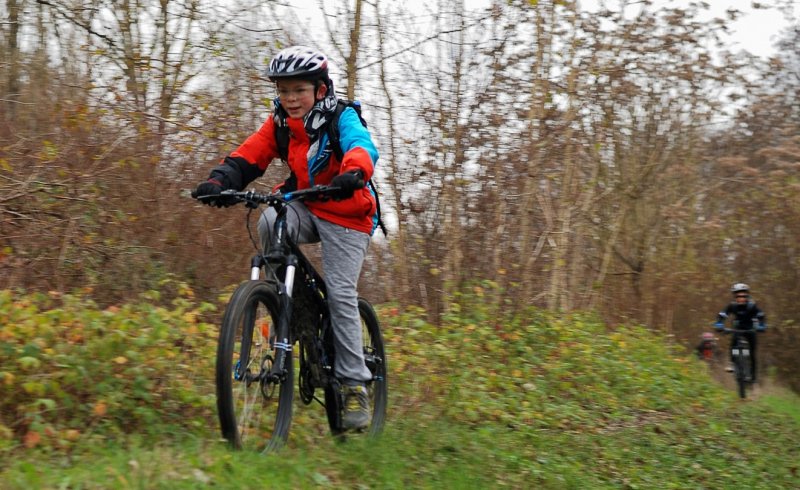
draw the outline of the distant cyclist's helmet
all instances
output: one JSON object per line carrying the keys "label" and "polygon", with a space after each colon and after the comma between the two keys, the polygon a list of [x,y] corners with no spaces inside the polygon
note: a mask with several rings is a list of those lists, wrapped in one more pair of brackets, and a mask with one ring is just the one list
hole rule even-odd
{"label": "distant cyclist's helmet", "polygon": [[743,283],[737,283],[732,286],[731,290],[732,294],[736,295],[735,294],[743,292],[749,294],[749,287],[747,284]]}
{"label": "distant cyclist's helmet", "polygon": [[714,340],[714,336],[713,334],[709,332],[706,332],[702,334],[702,339],[706,341],[710,341]]}
{"label": "distant cyclist's helmet", "polygon": [[311,80],[328,79],[328,59],[323,53],[305,46],[293,46],[282,50],[272,59],[267,74],[271,81],[284,78],[294,78]]}

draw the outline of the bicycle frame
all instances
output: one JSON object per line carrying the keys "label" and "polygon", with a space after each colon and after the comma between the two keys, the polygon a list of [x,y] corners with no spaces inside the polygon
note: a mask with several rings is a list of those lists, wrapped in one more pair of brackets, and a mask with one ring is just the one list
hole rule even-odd
{"label": "bicycle frame", "polygon": [[750,356],[749,348],[750,349],[749,341],[740,335],[736,335],[732,349],[732,353],[735,357],[740,355],[745,356]]}
{"label": "bicycle frame", "polygon": [[743,330],[725,328],[723,332],[734,334],[729,351],[734,356],[745,355],[750,356],[750,344],[743,334],[746,333],[751,332],[751,330]]}
{"label": "bicycle frame", "polygon": [[[281,305],[281,314],[277,321],[275,338],[276,358],[269,372],[261,373],[253,379],[264,377],[266,382],[282,382],[285,378],[287,353],[291,352],[295,341],[291,327],[293,296],[295,281],[298,272],[307,277],[306,283],[323,314],[323,326],[327,325],[328,311],[324,281],[320,275],[289,234],[286,216],[289,202],[298,197],[320,194],[327,191],[331,187],[320,187],[282,195],[259,195],[253,191],[241,192],[222,192],[244,200],[249,208],[256,209],[262,203],[274,208],[277,213],[270,239],[269,252],[262,250],[251,258],[250,280],[261,280],[262,269],[266,277],[273,276]],[[279,273],[280,267],[284,267],[283,278]],[[250,345],[242,345],[243,354]]]}
{"label": "bicycle frame", "polygon": [[739,395],[741,398],[745,398],[746,383],[751,382],[750,377],[752,375],[750,362],[752,354],[749,340],[743,334],[751,331],[745,330],[724,328],[723,332],[734,334],[729,351],[734,368],[734,373],[738,387]]}

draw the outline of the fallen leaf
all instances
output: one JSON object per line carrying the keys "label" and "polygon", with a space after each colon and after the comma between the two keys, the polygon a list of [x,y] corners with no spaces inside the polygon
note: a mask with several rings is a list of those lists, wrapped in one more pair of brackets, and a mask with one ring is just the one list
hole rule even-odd
{"label": "fallen leaf", "polygon": [[92,411],[94,415],[100,417],[104,416],[107,412],[107,407],[106,403],[102,402],[97,402],[94,406]]}
{"label": "fallen leaf", "polygon": [[41,440],[41,436],[38,432],[34,431],[30,431],[25,434],[23,441],[25,448],[32,448],[39,444]]}

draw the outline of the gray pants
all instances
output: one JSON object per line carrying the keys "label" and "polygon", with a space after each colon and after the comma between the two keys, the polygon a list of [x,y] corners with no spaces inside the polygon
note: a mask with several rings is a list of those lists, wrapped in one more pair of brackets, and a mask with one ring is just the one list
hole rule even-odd
{"label": "gray pants", "polygon": [[[290,208],[286,214],[288,233],[300,244],[321,242],[324,277],[327,288],[336,355],[334,370],[336,376],[348,385],[360,384],[371,379],[371,373],[365,365],[363,353],[363,336],[357,300],[357,284],[370,239],[368,234],[347,228],[319,218],[311,213],[302,202],[289,203]],[[258,232],[266,251],[270,242],[270,237],[277,214],[273,208],[268,208],[261,216],[258,223]]]}

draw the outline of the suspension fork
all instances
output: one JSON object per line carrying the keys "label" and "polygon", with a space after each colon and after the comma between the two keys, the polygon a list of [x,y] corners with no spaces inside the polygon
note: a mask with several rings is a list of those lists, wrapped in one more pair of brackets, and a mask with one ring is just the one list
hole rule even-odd
{"label": "suspension fork", "polygon": [[288,255],[286,262],[286,269],[284,282],[278,284],[278,295],[280,303],[280,313],[277,323],[275,347],[276,351],[276,358],[268,375],[271,380],[281,380],[285,379],[287,357],[292,350],[292,346],[293,342],[291,338],[290,323],[292,312],[292,294],[295,274],[297,267],[297,258],[293,255]]}
{"label": "suspension fork", "polygon": [[283,281],[278,278],[277,288],[280,311],[276,326],[275,351],[275,359],[267,376],[270,381],[275,382],[283,381],[286,377],[287,365],[287,360],[292,350],[293,342],[291,338],[290,325],[292,310],[292,294],[297,266],[297,257],[288,249],[288,245],[285,241],[287,225],[285,213],[285,208],[281,206],[276,208],[278,212],[273,228],[270,244],[269,254],[263,257],[258,262],[255,257],[251,263],[251,278],[258,280],[261,266],[273,261],[277,263],[283,263],[286,267]]}

